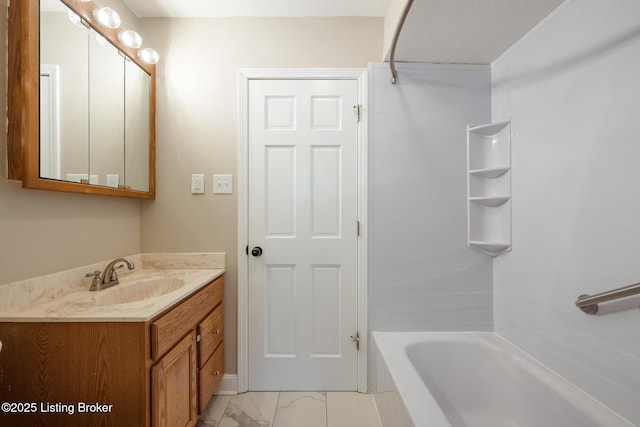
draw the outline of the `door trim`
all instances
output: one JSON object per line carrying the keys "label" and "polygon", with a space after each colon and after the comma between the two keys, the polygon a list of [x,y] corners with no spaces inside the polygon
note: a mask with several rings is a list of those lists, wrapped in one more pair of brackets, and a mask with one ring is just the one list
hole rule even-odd
{"label": "door trim", "polygon": [[[48,106],[49,115],[48,120],[49,125],[48,134],[48,146],[42,151],[46,152],[47,157],[44,163],[46,163],[46,174],[48,178],[61,179],[60,150],[60,101],[59,76],[60,74],[58,65],[40,64],[40,75],[39,80],[41,91],[42,87],[40,80],[46,76],[49,80],[48,90],[46,93],[46,99],[43,101],[43,93],[40,93],[41,102],[46,102]],[[44,175],[41,166],[40,175]]]}
{"label": "door trim", "polygon": [[358,241],[357,290],[358,330],[360,334],[360,350],[358,354],[358,392],[367,393],[368,324],[367,255],[368,218],[367,214],[368,192],[368,133],[367,104],[368,76],[367,69],[326,69],[239,69],[238,92],[239,92],[238,129],[238,252],[237,319],[238,325],[237,358],[237,367],[238,393],[248,392],[248,257],[245,252],[248,241],[248,142],[248,109],[249,81],[254,80],[294,80],[298,79],[311,80],[322,79],[345,80],[356,80],[358,84],[358,102],[362,107],[358,132],[358,156],[357,192],[358,218],[360,225],[360,235]]}

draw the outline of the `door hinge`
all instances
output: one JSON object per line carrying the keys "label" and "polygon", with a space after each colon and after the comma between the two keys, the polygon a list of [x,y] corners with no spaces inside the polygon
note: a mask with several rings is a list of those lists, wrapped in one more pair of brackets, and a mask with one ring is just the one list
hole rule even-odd
{"label": "door hinge", "polygon": [[353,106],[356,118],[356,122],[359,123],[361,118],[362,106],[363,105],[358,104]]}
{"label": "door hinge", "polygon": [[357,221],[357,235],[359,238],[360,234],[360,221]]}
{"label": "door hinge", "polygon": [[357,351],[359,351],[360,343],[359,332],[357,331],[355,335],[350,336],[351,340],[355,343]]}

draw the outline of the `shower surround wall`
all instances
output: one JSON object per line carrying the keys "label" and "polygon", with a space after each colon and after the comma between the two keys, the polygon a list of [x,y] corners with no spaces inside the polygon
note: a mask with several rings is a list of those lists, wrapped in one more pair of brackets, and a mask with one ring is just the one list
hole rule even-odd
{"label": "shower surround wall", "polygon": [[640,281],[640,165],[640,139],[637,125],[640,115],[640,5],[637,0],[577,0],[566,4],[555,15],[495,63],[492,68],[493,120],[512,119],[513,252],[497,257],[494,264],[495,328],[497,332],[636,425],[640,425],[640,299],[602,304],[599,316],[588,316],[574,306],[575,297],[584,293],[592,294]]}
{"label": "shower surround wall", "polygon": [[388,64],[370,65],[370,163],[369,226],[370,234],[369,263],[370,267],[371,329],[384,331],[439,330],[492,330],[492,259],[466,247],[466,125],[490,122],[490,71],[489,67],[416,64],[398,64],[399,79],[396,85],[391,84]]}

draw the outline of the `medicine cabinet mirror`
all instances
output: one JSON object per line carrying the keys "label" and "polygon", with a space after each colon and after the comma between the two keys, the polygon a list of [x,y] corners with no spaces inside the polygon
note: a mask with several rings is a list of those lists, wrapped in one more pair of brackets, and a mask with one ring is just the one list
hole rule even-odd
{"label": "medicine cabinet mirror", "polygon": [[[93,22],[93,11],[99,7],[91,1],[69,0],[12,0],[9,7],[8,146],[9,179],[20,180],[25,188],[150,199],[155,199],[155,65],[143,62],[136,55],[137,50],[118,43],[118,31]],[[74,14],[81,19],[74,24],[68,17]]]}

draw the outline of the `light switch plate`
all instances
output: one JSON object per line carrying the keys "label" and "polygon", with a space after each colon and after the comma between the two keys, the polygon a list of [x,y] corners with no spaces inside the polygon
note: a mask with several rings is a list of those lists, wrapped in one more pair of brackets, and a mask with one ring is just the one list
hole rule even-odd
{"label": "light switch plate", "polygon": [[222,175],[216,173],[213,177],[213,194],[233,194],[233,180],[232,175],[228,174]]}
{"label": "light switch plate", "polygon": [[191,183],[191,193],[194,194],[204,194],[205,191],[204,174],[192,174]]}

